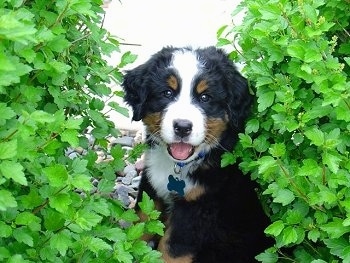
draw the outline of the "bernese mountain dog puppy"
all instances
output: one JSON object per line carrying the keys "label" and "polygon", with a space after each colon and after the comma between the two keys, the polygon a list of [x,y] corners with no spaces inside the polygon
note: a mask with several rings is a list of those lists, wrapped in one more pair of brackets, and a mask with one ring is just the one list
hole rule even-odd
{"label": "bernese mountain dog puppy", "polygon": [[252,97],[249,92],[246,79],[241,75],[223,50],[212,47],[198,49],[166,47],[154,55],[145,63],[126,73],[123,84],[125,92],[125,100],[132,108],[134,121],[142,120],[146,128],[147,142],[149,146],[145,154],[145,168],[139,187],[138,202],[144,191],[153,199],[161,213],[166,227],[165,234],[158,242],[158,249],[162,252],[164,261],[168,263],[181,262],[219,263],[224,262],[255,262],[255,256],[272,245],[271,240],[264,235],[264,230],[269,223],[255,192],[256,185],[250,180],[249,175],[243,175],[236,164],[221,169],[220,164],[222,154],[227,151],[232,151],[238,139],[238,133],[242,131],[252,103]]}

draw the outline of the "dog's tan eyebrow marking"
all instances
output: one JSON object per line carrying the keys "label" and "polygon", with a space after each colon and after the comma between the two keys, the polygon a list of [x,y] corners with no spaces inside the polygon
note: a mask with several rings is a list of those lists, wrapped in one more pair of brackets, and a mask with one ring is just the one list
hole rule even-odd
{"label": "dog's tan eyebrow marking", "polygon": [[177,78],[173,75],[171,75],[167,80],[167,82],[170,88],[174,90],[177,90],[178,88],[178,83]]}
{"label": "dog's tan eyebrow marking", "polygon": [[208,84],[206,80],[202,80],[197,84],[196,88],[197,94],[201,94],[202,93],[208,89]]}

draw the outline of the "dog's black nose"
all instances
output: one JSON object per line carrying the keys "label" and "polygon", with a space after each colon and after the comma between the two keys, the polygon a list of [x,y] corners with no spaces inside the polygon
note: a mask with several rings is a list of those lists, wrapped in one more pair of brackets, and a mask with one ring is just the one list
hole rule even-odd
{"label": "dog's black nose", "polygon": [[192,130],[192,122],[188,120],[184,119],[178,119],[173,121],[173,125],[175,134],[180,137],[183,138],[189,135],[191,135],[190,134]]}

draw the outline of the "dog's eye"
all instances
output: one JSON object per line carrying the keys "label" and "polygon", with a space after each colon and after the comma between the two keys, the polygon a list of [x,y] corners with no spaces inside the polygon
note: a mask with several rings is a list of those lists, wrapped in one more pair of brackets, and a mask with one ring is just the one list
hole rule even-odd
{"label": "dog's eye", "polygon": [[173,97],[173,91],[169,89],[165,91],[163,91],[163,96],[170,99],[171,98]]}
{"label": "dog's eye", "polygon": [[199,98],[201,102],[206,102],[210,101],[211,97],[210,95],[204,93],[200,95]]}

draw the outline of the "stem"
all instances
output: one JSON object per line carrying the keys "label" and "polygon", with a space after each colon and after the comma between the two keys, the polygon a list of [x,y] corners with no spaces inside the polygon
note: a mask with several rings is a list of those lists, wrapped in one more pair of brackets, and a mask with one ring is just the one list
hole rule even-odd
{"label": "stem", "polygon": [[92,34],[90,33],[92,32],[88,33],[77,39],[71,42],[71,45],[75,44],[75,43],[88,37]]}
{"label": "stem", "polygon": [[290,183],[295,189],[304,200],[305,201],[308,203],[308,198],[298,187],[295,183],[290,177],[287,170],[286,169],[283,165],[280,159],[277,159],[279,164],[279,166],[281,169],[283,173],[286,177]]}
{"label": "stem", "polygon": [[33,214],[37,214],[42,208],[47,207],[45,206],[49,203],[49,199],[47,198],[45,202],[39,206],[35,208],[32,212]]}
{"label": "stem", "polygon": [[[283,165],[280,159],[278,159],[278,163],[283,173],[286,177],[295,190],[296,190],[302,199],[308,204],[309,204],[309,200],[307,196],[303,193],[291,178],[288,173],[288,172]],[[324,213],[325,209],[323,207],[310,205],[313,209],[323,211]]]}
{"label": "stem", "polygon": [[142,46],[142,44],[130,43],[120,42],[119,45],[134,46]]}
{"label": "stem", "polygon": [[323,185],[326,185],[326,169],[325,165],[323,165],[322,170],[322,181]]}
{"label": "stem", "polygon": [[17,129],[12,132],[12,133],[2,140],[3,141],[9,141],[7,140],[11,139],[11,137],[13,137],[18,131],[18,129]]}

